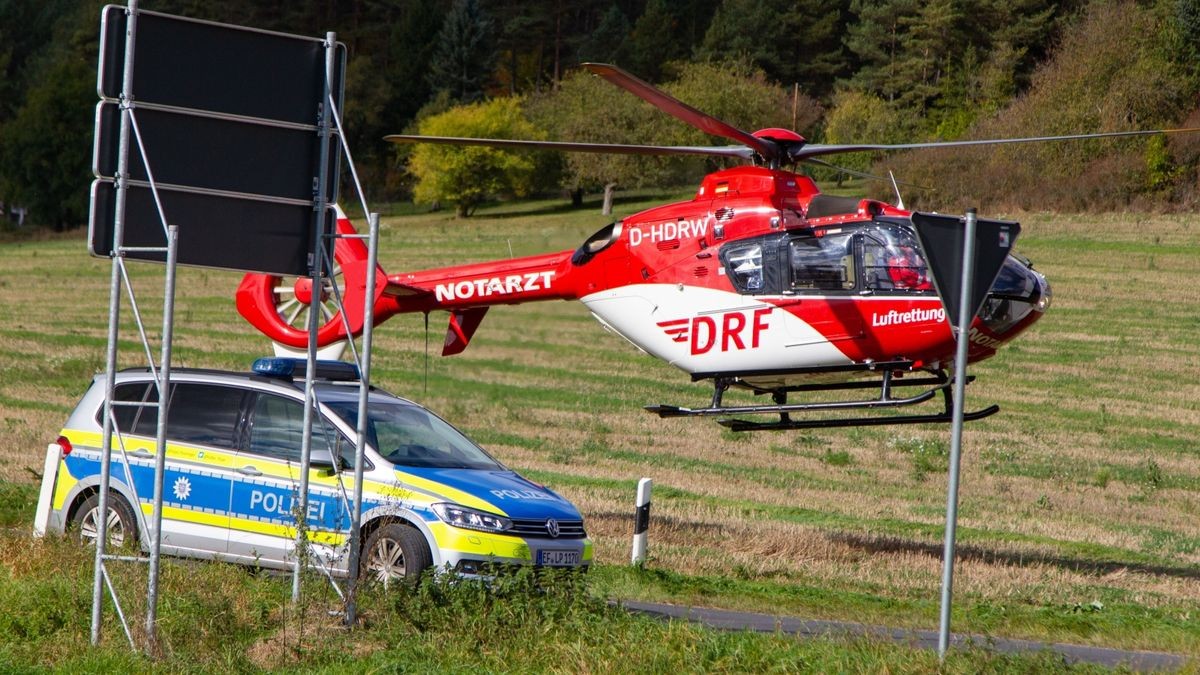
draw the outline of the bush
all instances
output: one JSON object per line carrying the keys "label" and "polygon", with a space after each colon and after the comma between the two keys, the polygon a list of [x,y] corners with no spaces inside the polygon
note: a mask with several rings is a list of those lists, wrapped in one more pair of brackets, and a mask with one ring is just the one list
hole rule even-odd
{"label": "bush", "polygon": [[[410,169],[417,179],[413,195],[417,201],[431,203],[447,201],[456,203],[459,217],[469,216],[484,200],[506,196],[524,197],[533,191],[538,168],[534,154],[522,151],[507,151],[489,147],[418,144],[412,154]],[[534,126],[522,116],[520,98],[504,98],[481,103],[455,107],[421,121],[418,130],[420,135],[506,139],[535,139],[537,135]]]}
{"label": "bush", "polygon": [[[1067,31],[1051,60],[1035,73],[1030,91],[1005,109],[974,124],[968,134],[970,138],[1025,137],[1172,127],[1189,112],[1190,78],[1161,45],[1165,22],[1154,10],[1129,2],[1092,2],[1073,28]],[[891,158],[887,162],[903,180],[937,187],[937,194],[912,195],[911,204],[953,210],[977,205],[984,209],[1023,208],[1070,210],[1121,210],[1180,173],[1164,177],[1164,171],[1173,171],[1171,158],[1147,154],[1145,138],[1021,144],[966,149],[913,152]]]}

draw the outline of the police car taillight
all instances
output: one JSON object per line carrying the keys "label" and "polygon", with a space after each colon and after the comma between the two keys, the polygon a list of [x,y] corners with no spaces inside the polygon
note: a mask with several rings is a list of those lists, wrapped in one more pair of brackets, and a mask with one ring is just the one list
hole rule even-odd
{"label": "police car taillight", "polygon": [[72,445],[66,437],[60,435],[55,442],[60,448],[62,456],[65,457],[71,453],[73,449]]}

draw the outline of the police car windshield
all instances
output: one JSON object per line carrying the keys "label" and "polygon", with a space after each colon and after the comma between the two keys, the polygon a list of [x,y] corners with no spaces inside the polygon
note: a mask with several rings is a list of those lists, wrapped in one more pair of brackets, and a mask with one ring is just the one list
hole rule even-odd
{"label": "police car windshield", "polygon": [[[423,408],[402,402],[374,400],[368,403],[367,441],[387,460],[395,464],[409,467],[501,470],[505,468],[455,428]],[[353,429],[357,423],[357,401],[332,401],[326,404]]]}

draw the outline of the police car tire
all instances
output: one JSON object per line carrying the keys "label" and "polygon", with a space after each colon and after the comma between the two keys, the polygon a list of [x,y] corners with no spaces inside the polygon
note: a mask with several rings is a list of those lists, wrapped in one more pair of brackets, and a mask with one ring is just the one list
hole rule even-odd
{"label": "police car tire", "polygon": [[[425,570],[432,566],[432,558],[429,547],[423,535],[413,527],[397,523],[387,523],[375,529],[367,539],[363,549],[360,576],[364,581],[386,584],[390,581],[399,579],[409,584],[415,584]],[[390,568],[391,574],[385,576],[384,567]]]}
{"label": "police car tire", "polygon": [[[110,490],[108,504],[108,510],[117,516],[117,523],[120,528],[121,540],[114,543],[112,530],[109,531],[109,546],[113,548],[132,547],[138,539],[136,519],[131,508],[122,496]],[[86,498],[76,511],[72,520],[72,526],[81,540],[90,543],[94,539],[96,526],[95,515],[99,511],[100,494],[97,492]],[[84,535],[85,529],[89,529],[93,532],[90,537]]]}

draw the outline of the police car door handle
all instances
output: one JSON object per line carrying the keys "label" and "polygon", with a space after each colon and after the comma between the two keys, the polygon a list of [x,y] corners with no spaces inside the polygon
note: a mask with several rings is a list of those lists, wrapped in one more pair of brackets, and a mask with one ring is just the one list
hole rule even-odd
{"label": "police car door handle", "polygon": [[138,458],[151,458],[155,454],[145,449],[140,448],[129,453],[131,457],[132,456]]}
{"label": "police car door handle", "polygon": [[261,476],[262,472],[258,470],[253,465],[248,465],[238,469],[239,473],[246,475],[253,476]]}

